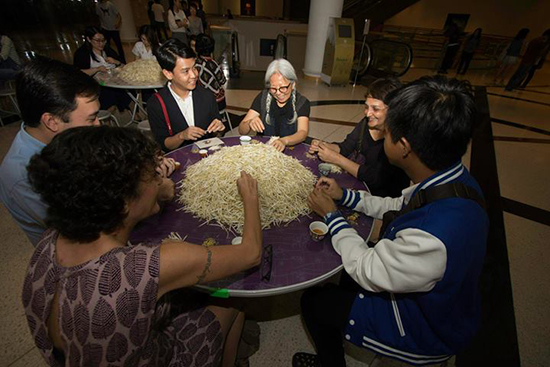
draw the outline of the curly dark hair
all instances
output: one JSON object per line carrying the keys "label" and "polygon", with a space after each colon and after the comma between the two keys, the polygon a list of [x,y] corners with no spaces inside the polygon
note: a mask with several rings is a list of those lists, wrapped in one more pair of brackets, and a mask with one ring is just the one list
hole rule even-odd
{"label": "curly dark hair", "polygon": [[49,227],[57,230],[65,237],[76,242],[87,243],[98,239],[101,232],[109,234],[120,228],[127,215],[127,203],[139,196],[138,188],[141,181],[154,177],[160,151],[157,144],[138,130],[116,127],[103,126],[99,127],[80,127],[67,130],[55,137],[49,145],[31,159],[28,169],[29,180],[34,190],[41,195],[42,199],[48,206],[46,223]]}

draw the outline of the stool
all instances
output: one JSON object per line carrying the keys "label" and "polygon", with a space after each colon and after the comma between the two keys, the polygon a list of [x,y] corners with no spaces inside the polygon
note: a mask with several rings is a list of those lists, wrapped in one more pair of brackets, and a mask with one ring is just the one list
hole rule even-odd
{"label": "stool", "polygon": [[[6,111],[0,110],[2,112],[8,113],[6,117],[14,115],[22,116],[16,99],[16,93],[14,89],[12,88],[10,84],[5,88],[1,89],[0,90],[0,97],[8,97],[11,103],[14,108],[14,111]],[[0,114],[0,125],[4,127],[4,124],[2,120],[2,116]]]}
{"label": "stool", "polygon": [[137,128],[142,131],[145,132],[151,132],[151,130],[150,125],[148,120],[142,120],[137,124]]}
{"label": "stool", "polygon": [[148,120],[141,120],[137,125],[137,129],[141,131],[146,135],[150,136],[152,139],[153,135],[151,131],[150,125]]}
{"label": "stool", "polygon": [[103,124],[108,124],[112,126],[114,125],[115,126],[120,127],[118,120],[110,111],[106,110],[99,110],[97,117],[100,123]]}

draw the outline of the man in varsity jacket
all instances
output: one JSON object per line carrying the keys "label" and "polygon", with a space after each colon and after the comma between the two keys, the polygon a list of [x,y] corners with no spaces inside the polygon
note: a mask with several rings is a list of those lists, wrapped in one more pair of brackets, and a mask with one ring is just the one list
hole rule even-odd
{"label": "man in varsity jacket", "polygon": [[[443,362],[466,347],[476,333],[480,318],[478,282],[484,258],[488,228],[488,218],[483,208],[482,194],[477,183],[461,162],[472,134],[475,111],[474,101],[467,84],[440,76],[422,78],[390,94],[385,102],[388,106],[384,148],[389,161],[405,171],[415,185],[404,190],[399,198],[372,197],[368,192],[343,189],[332,179],[321,178],[309,199],[310,207],[324,218],[329,227],[334,249],[341,255],[345,270],[357,283],[357,289],[346,289],[333,285],[308,289],[302,297],[302,312],[307,327],[314,341],[318,354],[297,353],[293,359],[293,366],[345,366],[342,338],[380,354],[418,365]],[[387,211],[402,210],[389,223],[377,244],[371,247],[342,216],[333,200],[340,204],[381,220]],[[431,201],[429,193],[451,186],[464,188],[470,195],[445,194]]]}
{"label": "man in varsity jacket", "polygon": [[224,126],[220,119],[217,103],[213,95],[207,90],[197,85],[198,77],[198,72],[195,66],[195,60],[196,56],[193,50],[178,40],[170,39],[160,46],[157,52],[157,59],[168,82],[166,86],[157,93],[150,97],[147,103],[147,109],[151,130],[156,140],[166,152],[198,140],[212,137],[214,133],[224,131]]}

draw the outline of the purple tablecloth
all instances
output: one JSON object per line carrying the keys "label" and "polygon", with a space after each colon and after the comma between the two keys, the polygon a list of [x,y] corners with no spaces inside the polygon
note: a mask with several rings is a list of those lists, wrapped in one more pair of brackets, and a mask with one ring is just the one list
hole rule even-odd
{"label": "purple tablecloth", "polygon": [[[211,289],[224,289],[225,295],[250,297],[282,294],[311,286],[337,273],[342,267],[341,257],[334,251],[328,236],[320,242],[314,242],[309,235],[309,224],[315,220],[321,220],[318,216],[312,213],[310,218],[305,216],[285,225],[264,230],[263,235],[264,246],[272,245],[272,260],[271,277],[269,281],[262,280],[261,273],[269,270],[263,265],[235,275],[229,278],[206,284]],[[148,219],[133,232],[130,240],[134,243],[145,241],[158,242],[165,238],[172,232],[177,232],[189,242],[200,244],[209,237],[214,238],[218,244],[229,244],[235,236],[214,225],[201,225],[204,221],[180,210],[181,205],[174,201],[166,205],[160,213]],[[182,164],[181,169],[173,174],[172,179],[177,183],[183,178],[186,167],[195,163],[200,159],[199,153],[191,153],[192,146],[187,146],[167,154]],[[317,158],[308,158],[306,154],[310,145],[300,144],[291,149],[287,148],[284,153],[296,158],[316,175],[320,176],[317,167],[320,162]],[[346,172],[331,175],[342,187],[361,189],[366,189],[362,183]],[[370,235],[373,219],[361,214],[354,226],[365,239]],[[238,138],[223,138],[224,143],[229,146],[239,144]],[[343,214],[348,215],[353,213],[346,209]]]}

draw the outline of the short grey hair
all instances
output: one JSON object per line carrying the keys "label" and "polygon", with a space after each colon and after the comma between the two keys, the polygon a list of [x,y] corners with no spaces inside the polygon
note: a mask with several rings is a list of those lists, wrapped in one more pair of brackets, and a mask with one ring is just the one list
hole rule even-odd
{"label": "short grey hair", "polygon": [[280,74],[294,84],[298,79],[294,68],[290,62],[285,59],[276,59],[270,63],[267,69],[265,76],[265,83],[268,88],[270,85],[270,79],[273,74],[278,73]]}

